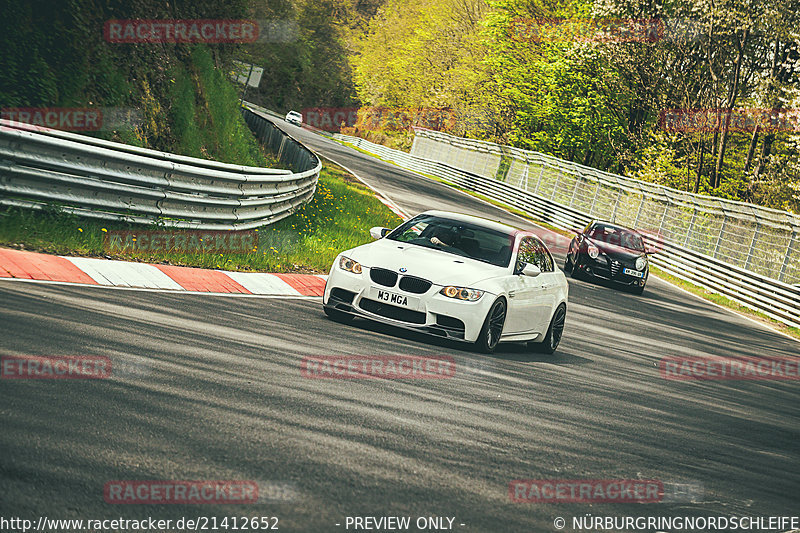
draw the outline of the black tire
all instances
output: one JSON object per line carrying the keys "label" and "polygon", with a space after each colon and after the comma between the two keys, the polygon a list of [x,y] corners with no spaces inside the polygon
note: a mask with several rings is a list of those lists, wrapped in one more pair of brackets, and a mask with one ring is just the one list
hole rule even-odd
{"label": "black tire", "polygon": [[353,321],[354,317],[353,315],[334,309],[326,307],[323,307],[324,312],[328,318],[336,322],[345,323],[349,323]]}
{"label": "black tire", "polygon": [[570,274],[573,279],[580,280],[584,279],[584,276],[582,272],[575,261],[572,263],[572,267],[570,270]]}
{"label": "black tire", "polygon": [[564,265],[564,271],[567,273],[571,274],[574,270],[574,266],[571,261],[570,258],[569,254],[567,254]]}
{"label": "black tire", "polygon": [[645,287],[644,285],[640,286],[635,286],[630,289],[633,294],[638,295],[642,295],[644,291]]}
{"label": "black tire", "polygon": [[540,353],[551,354],[555,352],[561,340],[565,323],[566,311],[566,305],[562,303],[558,306],[551,319],[546,336],[542,341],[529,343],[529,348],[536,352]]}
{"label": "black tire", "polygon": [[477,340],[475,341],[475,345],[478,350],[485,353],[492,353],[499,342],[506,316],[506,302],[502,297],[494,302],[487,315]]}

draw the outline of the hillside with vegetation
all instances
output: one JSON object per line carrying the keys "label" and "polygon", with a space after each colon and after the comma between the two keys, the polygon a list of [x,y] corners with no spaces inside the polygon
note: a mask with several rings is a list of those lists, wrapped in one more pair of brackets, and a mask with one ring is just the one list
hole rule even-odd
{"label": "hillside with vegetation", "polygon": [[0,47],[4,52],[0,58],[0,108],[92,108],[132,110],[132,120],[114,129],[88,133],[124,143],[226,162],[264,166],[270,161],[244,123],[238,108],[238,91],[225,74],[225,66],[237,52],[237,46],[229,44],[127,44],[106,42],[103,35],[104,22],[111,19],[244,18],[249,14],[248,2],[236,0],[205,0],[181,1],[169,4],[155,0],[135,0],[130,2],[75,0],[59,2],[32,0],[7,3],[0,21]]}

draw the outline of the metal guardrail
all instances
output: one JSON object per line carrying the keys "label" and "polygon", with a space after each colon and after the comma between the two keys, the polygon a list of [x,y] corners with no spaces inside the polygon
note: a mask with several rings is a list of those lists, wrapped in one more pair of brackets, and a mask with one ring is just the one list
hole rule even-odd
{"label": "metal guardrail", "polygon": [[322,163],[312,152],[284,133],[268,120],[244,108],[245,120],[259,138],[277,153],[280,162],[293,170],[273,169],[227,164],[150,150],[62,131],[53,130],[7,121],[0,121],[0,204],[37,209],[51,207],[93,218],[162,225],[167,227],[218,230],[250,229],[273,223],[289,215],[314,195]]}
{"label": "metal guardrail", "polygon": [[243,101],[242,103],[243,107],[268,115],[279,120],[285,120],[285,117],[274,111],[263,107],[248,101]]}
{"label": "metal guardrail", "polygon": [[[659,253],[650,257],[652,262],[667,273],[728,297],[734,301],[793,327],[800,327],[800,288],[751,271],[690,249],[658,234],[644,233],[648,245],[659,248]],[[604,217],[602,212],[589,210],[588,212],[560,203],[552,188],[546,189],[540,185],[534,190],[454,167],[450,164],[435,161],[383,146],[355,137],[335,133],[334,138],[351,144],[407,169],[439,177],[458,187],[481,194],[527,213],[536,218],[563,230],[581,228],[593,219]],[[630,207],[626,216],[634,216],[644,205]],[[598,186],[595,193],[607,198],[610,194]],[[612,197],[623,193],[613,192]]]}
{"label": "metal guardrail", "polygon": [[[243,101],[243,106],[250,109],[277,119],[282,122],[285,122],[285,117],[276,112],[247,101]],[[300,127],[326,137],[332,137],[331,133],[321,129],[317,128],[303,122]]]}

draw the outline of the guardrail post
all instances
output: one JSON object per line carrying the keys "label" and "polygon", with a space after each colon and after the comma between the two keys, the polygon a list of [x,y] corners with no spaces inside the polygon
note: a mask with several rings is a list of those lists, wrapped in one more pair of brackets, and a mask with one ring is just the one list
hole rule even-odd
{"label": "guardrail post", "polygon": [[541,168],[537,183],[534,191],[533,192],[534,195],[538,195],[539,188],[543,177],[544,168],[545,168],[544,164],[539,163]]}
{"label": "guardrail post", "polygon": [[665,202],[664,205],[664,214],[663,214],[659,224],[658,233],[661,238],[663,238],[664,225],[668,211],[668,210],[670,206],[669,202]]}
{"label": "guardrail post", "polygon": [[278,151],[278,156],[279,160],[282,157],[285,145],[288,138],[289,137],[282,137]]}
{"label": "guardrail post", "polygon": [[636,229],[638,227],[638,223],[645,203],[645,198],[644,194],[640,191],[641,197],[641,201],[638,210],[637,209],[637,214],[633,224],[633,229]]}
{"label": "guardrail post", "polygon": [[610,222],[615,223],[616,214],[622,193],[623,192],[621,188],[618,188],[618,193],[613,207],[612,212],[610,219]]}
{"label": "guardrail post", "polygon": [[574,205],[576,194],[579,186],[584,177],[581,176],[577,176],[579,177],[575,180],[575,184],[573,188],[573,192],[572,196],[568,205],[569,207],[573,207]]}
{"label": "guardrail post", "polygon": [[723,221],[717,239],[712,257],[716,258],[719,254],[721,243],[727,223],[728,217],[723,211]]}
{"label": "guardrail post", "polygon": [[787,268],[794,246],[798,239],[797,231],[793,231],[791,235],[780,271],[778,279],[779,281],[784,282]]}
{"label": "guardrail post", "polygon": [[755,244],[758,237],[758,234],[760,230],[760,223],[756,221],[756,230],[754,231],[750,246],[748,252],[747,258],[745,262],[744,269],[749,271],[749,266],[752,260]]}
{"label": "guardrail post", "polygon": [[550,198],[552,202],[553,199],[554,200],[560,180],[561,173],[559,170],[556,175],[556,180],[554,184],[552,193]]}
{"label": "guardrail post", "polygon": [[[529,186],[529,166],[527,160],[524,165],[523,174],[523,175],[520,181],[520,185],[522,189],[527,191]],[[523,180],[524,182],[524,186],[522,186]]]}
{"label": "guardrail post", "polygon": [[692,215],[689,226],[687,230],[686,237],[683,246],[686,247],[689,241],[693,228],[694,223],[696,218],[697,211],[696,208],[693,208]]}
{"label": "guardrail post", "polygon": [[596,190],[589,209],[589,217],[593,219],[593,215],[595,208],[595,207],[599,193],[600,187],[600,183],[599,178],[596,184]]}

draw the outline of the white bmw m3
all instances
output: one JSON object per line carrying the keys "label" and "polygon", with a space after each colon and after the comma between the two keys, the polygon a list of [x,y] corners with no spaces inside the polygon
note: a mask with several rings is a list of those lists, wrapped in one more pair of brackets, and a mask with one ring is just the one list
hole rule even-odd
{"label": "white bmw m3", "polygon": [[345,322],[357,316],[454,340],[473,343],[482,351],[492,352],[499,342],[524,341],[535,351],[553,354],[561,339],[565,323],[568,284],[543,242],[532,233],[478,217],[439,211],[428,211],[413,218],[394,229],[372,228],[370,232],[377,241],[345,251],[336,258],[327,281],[323,298],[323,310],[332,319]]}

